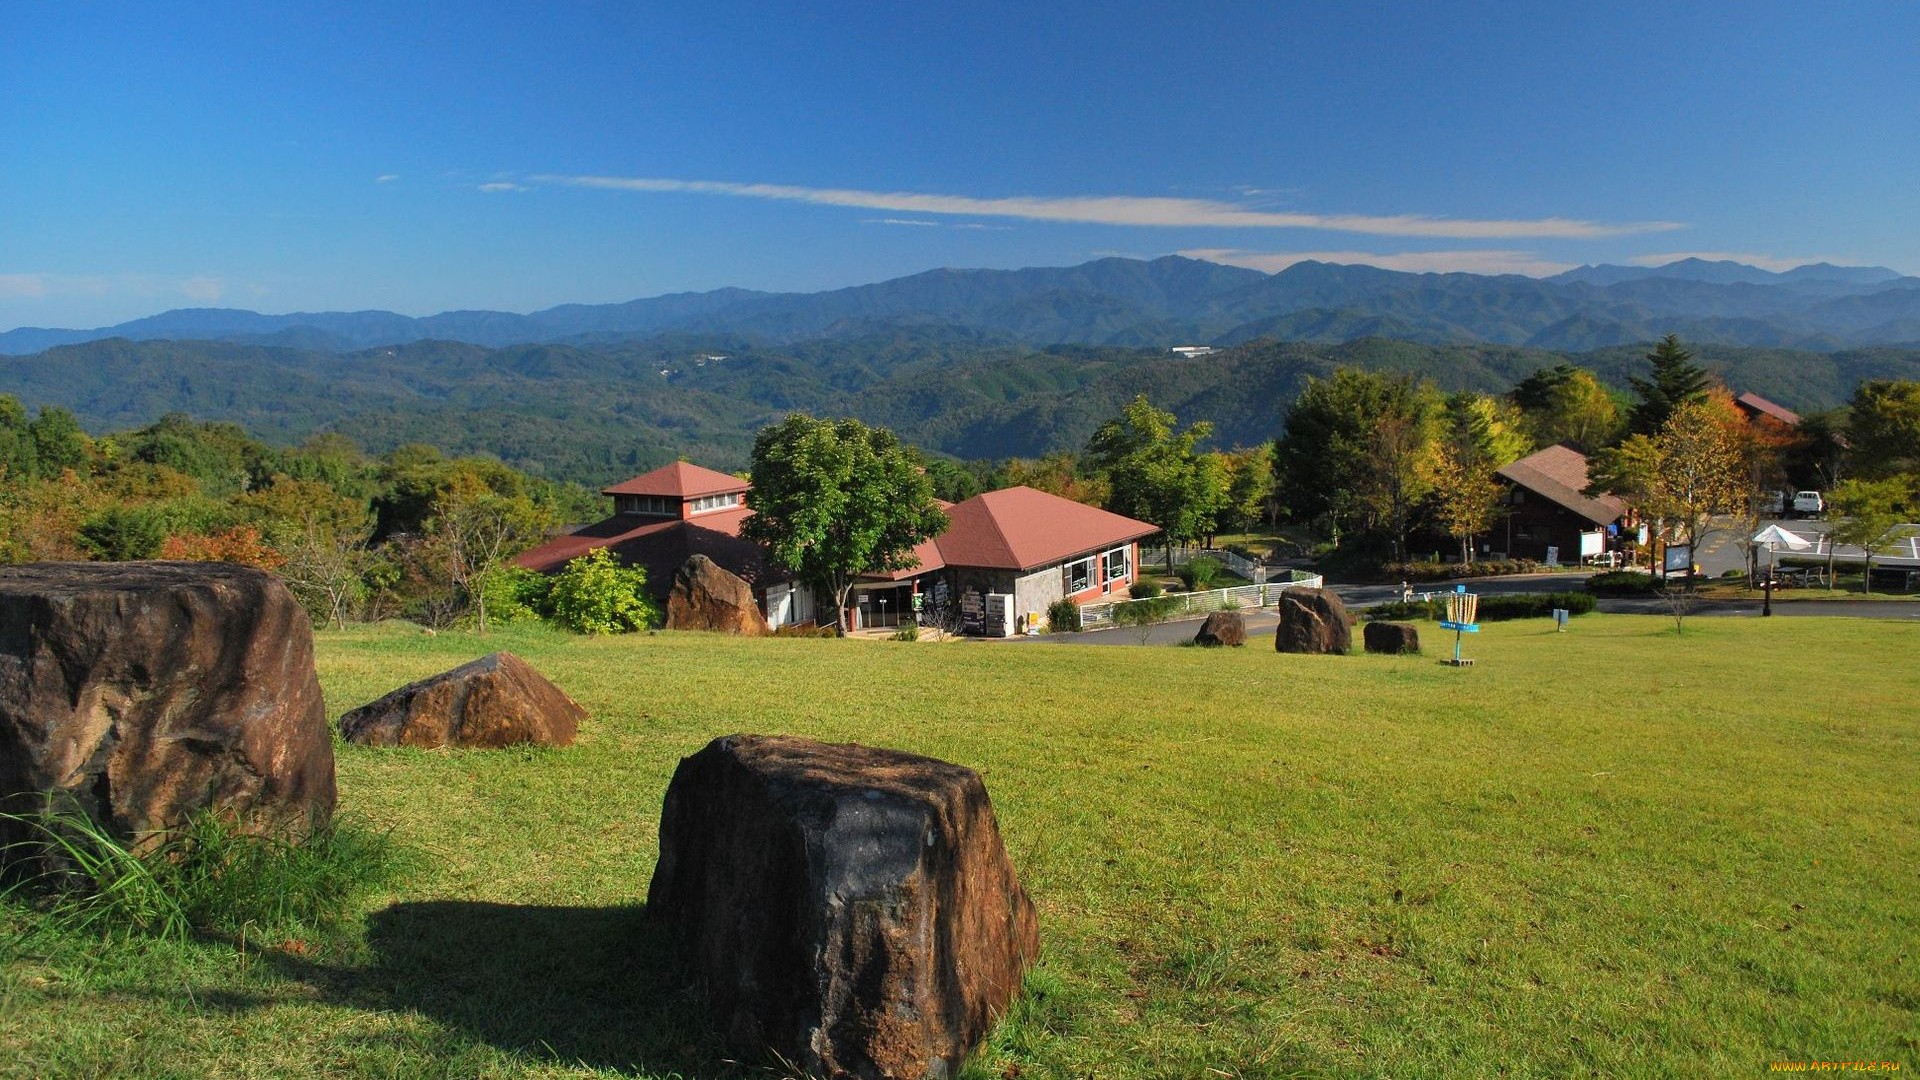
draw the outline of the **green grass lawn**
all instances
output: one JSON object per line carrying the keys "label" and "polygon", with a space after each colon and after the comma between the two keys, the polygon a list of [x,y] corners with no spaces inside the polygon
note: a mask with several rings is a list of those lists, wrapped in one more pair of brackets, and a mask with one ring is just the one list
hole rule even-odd
{"label": "green grass lawn", "polygon": [[1241,650],[731,639],[675,634],[592,640],[527,629],[428,638],[395,626],[320,635],[319,662],[331,714],[496,647],[512,647],[580,700],[593,715],[571,750],[449,753],[341,748],[341,809],[390,830],[415,855],[402,883],[335,938],[316,942],[36,944],[7,961],[0,989],[0,1077],[729,1076],[642,914],[663,791],[678,759],[724,733],[778,732],[899,747],[971,765],[984,774],[1013,858],[1040,910],[1044,951],[1023,999],[970,1069],[973,1076],[1038,1078],[1743,1076],[1764,1074],[1770,1060],[1920,1060],[1920,625],[1874,620],[1692,620],[1677,638],[1668,619],[1590,615],[1557,635],[1544,620],[1491,624],[1467,645],[1479,666],[1459,672],[1418,657],[1304,658]]}

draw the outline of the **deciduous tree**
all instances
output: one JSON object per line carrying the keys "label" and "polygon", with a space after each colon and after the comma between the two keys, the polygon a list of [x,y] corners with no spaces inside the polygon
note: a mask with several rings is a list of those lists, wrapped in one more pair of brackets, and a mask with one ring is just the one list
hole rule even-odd
{"label": "deciduous tree", "polygon": [[1860,547],[1865,555],[1862,586],[1863,593],[1870,591],[1873,558],[1909,533],[1903,524],[1909,513],[1913,493],[1906,478],[1891,477],[1877,480],[1850,479],[1835,486],[1827,495],[1831,524],[1828,532],[1829,550],[1829,589],[1832,585],[1833,549],[1841,545]]}
{"label": "deciduous tree", "polygon": [[1173,543],[1191,541],[1214,532],[1216,516],[1228,504],[1230,480],[1222,460],[1196,452],[1196,445],[1212,433],[1212,424],[1203,421],[1178,431],[1174,414],[1153,407],[1144,393],[1128,404],[1122,414],[1104,423],[1089,441],[1086,455],[1088,467],[1106,477],[1110,489],[1106,509],[1159,526],[1168,538],[1170,571]]}
{"label": "deciduous tree", "polygon": [[913,547],[945,530],[949,520],[935,502],[932,488],[915,453],[886,428],[870,428],[855,420],[831,421],[796,413],[758,433],[752,455],[750,504],[754,512],[742,525],[742,536],[766,546],[772,559],[832,601],[835,626],[842,625],[848,596],[856,578],[864,572],[904,570],[914,566]]}

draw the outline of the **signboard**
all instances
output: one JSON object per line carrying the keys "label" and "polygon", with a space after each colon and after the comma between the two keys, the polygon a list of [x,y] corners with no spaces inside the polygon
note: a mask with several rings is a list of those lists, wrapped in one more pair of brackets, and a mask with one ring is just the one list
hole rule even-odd
{"label": "signboard", "polygon": [[1588,556],[1599,555],[1604,551],[1606,534],[1597,530],[1580,534],[1580,554],[1583,558]]}
{"label": "signboard", "polygon": [[1545,560],[1545,564],[1549,566],[1559,566],[1558,554],[1560,549],[1556,546],[1548,546],[1546,549]]}
{"label": "signboard", "polygon": [[1667,573],[1687,573],[1692,563],[1690,545],[1669,544],[1665,549],[1663,568]]}

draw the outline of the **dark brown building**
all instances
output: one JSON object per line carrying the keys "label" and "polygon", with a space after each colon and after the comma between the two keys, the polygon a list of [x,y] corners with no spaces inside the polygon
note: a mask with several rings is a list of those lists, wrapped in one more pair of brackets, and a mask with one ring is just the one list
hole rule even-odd
{"label": "dark brown building", "polygon": [[1589,481],[1587,456],[1564,444],[1540,450],[1497,471],[1497,477],[1508,487],[1505,518],[1494,534],[1482,542],[1492,546],[1503,546],[1509,557],[1578,565],[1585,556],[1600,554],[1613,544],[1607,527],[1618,524],[1627,508],[1616,496],[1588,496],[1582,493]]}

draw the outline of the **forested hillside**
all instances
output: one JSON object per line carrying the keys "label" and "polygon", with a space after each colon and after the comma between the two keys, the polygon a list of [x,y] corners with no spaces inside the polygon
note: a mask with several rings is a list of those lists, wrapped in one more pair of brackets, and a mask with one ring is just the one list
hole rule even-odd
{"label": "forested hillside", "polygon": [[[33,409],[49,404],[71,409],[91,431],[147,424],[170,412],[239,423],[265,439],[291,445],[318,431],[339,432],[378,455],[410,442],[427,442],[457,454],[489,453],[531,474],[597,485],[685,456],[722,469],[744,468],[753,432],[790,410],[848,416],[893,428],[916,446],[962,458],[1029,456],[1082,447],[1096,426],[1141,392],[1185,419],[1212,421],[1218,446],[1248,445],[1274,437],[1306,379],[1346,366],[1419,375],[1445,390],[1501,392],[1539,368],[1568,361],[1592,369],[1618,390],[1638,368],[1646,345],[1624,345],[1581,354],[1492,345],[1439,345],[1373,338],[1332,345],[1259,339],[1186,360],[1156,348],[1104,346],[1025,347],[965,328],[931,326],[774,346],[731,335],[668,334],[641,340],[503,347],[431,341],[345,353],[235,343],[111,340],[60,347],[33,356],[0,358],[0,390]],[[1873,348],[1829,353],[1702,345],[1697,355],[1735,390],[1752,390],[1805,413],[1836,407],[1866,378],[1920,378],[1920,349]]]}

